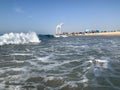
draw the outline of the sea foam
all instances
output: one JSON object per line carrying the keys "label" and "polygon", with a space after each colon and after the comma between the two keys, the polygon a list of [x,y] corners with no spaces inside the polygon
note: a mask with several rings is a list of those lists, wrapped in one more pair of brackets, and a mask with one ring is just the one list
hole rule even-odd
{"label": "sea foam", "polygon": [[1,36],[0,37],[0,45],[11,44],[21,44],[34,43],[40,43],[40,41],[36,33],[34,32],[30,32],[28,33],[11,33],[5,34]]}

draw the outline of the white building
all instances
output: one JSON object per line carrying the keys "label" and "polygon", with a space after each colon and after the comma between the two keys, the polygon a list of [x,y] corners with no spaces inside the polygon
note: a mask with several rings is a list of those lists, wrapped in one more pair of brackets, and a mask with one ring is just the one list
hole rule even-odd
{"label": "white building", "polygon": [[57,25],[56,28],[56,35],[62,34],[62,30],[61,32],[63,24],[64,23],[61,23]]}

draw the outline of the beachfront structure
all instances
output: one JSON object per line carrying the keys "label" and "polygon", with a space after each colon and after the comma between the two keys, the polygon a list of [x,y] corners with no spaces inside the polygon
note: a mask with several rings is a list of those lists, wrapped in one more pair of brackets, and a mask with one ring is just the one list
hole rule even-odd
{"label": "beachfront structure", "polygon": [[87,29],[83,32],[87,33],[91,33],[93,31],[89,29]]}
{"label": "beachfront structure", "polygon": [[62,32],[62,27],[63,23],[61,23],[57,25],[56,28],[56,33],[55,37],[62,37],[75,36],[120,36],[120,30],[115,31],[117,30],[111,31],[112,30],[106,31],[101,31],[97,29],[98,30],[95,30],[87,29],[82,32],[71,32],[73,33],[66,32]]}
{"label": "beachfront structure", "polygon": [[99,30],[93,30],[87,29],[83,32],[86,33],[99,33],[101,31]]}
{"label": "beachfront structure", "polygon": [[61,23],[57,25],[56,28],[56,35],[58,35],[62,34],[62,30],[61,32],[63,24],[64,23]]}

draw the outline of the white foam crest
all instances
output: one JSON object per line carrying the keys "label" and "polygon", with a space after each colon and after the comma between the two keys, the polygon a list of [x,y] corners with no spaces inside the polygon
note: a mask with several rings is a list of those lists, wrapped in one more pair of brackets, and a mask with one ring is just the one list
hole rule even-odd
{"label": "white foam crest", "polygon": [[26,61],[23,61],[13,60],[13,62],[20,63],[24,63]]}
{"label": "white foam crest", "polygon": [[9,90],[21,90],[21,86],[18,86],[10,85],[8,89]]}
{"label": "white foam crest", "polygon": [[9,55],[14,56],[30,56],[34,54],[29,53],[13,53]]}
{"label": "white foam crest", "polygon": [[96,67],[108,68],[108,61],[107,60],[103,60],[97,59],[96,62]]}
{"label": "white foam crest", "polygon": [[86,62],[89,63],[94,64],[95,67],[98,67],[101,68],[99,67],[104,68],[108,68],[108,63],[110,63],[106,60],[97,59],[95,60],[90,60]]}
{"label": "white foam crest", "polygon": [[[70,61],[64,61],[62,62],[54,62],[54,64],[51,64],[44,66],[41,67],[41,70],[47,70],[45,71],[50,70],[58,69],[56,68],[65,64],[70,63]],[[70,68],[70,70],[71,70],[71,69]]]}
{"label": "white foam crest", "polygon": [[55,79],[58,80],[64,80],[62,79],[64,78],[60,77],[48,76],[50,77],[45,77],[44,80],[45,82],[50,81]]}
{"label": "white foam crest", "polygon": [[16,90],[21,90],[21,87],[20,86],[16,86],[15,89]]}
{"label": "white foam crest", "polygon": [[23,68],[11,68],[11,70],[16,71],[26,71],[26,68],[22,67]]}
{"label": "white foam crest", "polygon": [[70,81],[69,83],[68,81],[68,85],[70,85],[70,87],[78,87],[78,86],[74,81]]}
{"label": "white foam crest", "polygon": [[60,85],[60,89],[64,87],[69,86],[71,88],[77,88],[79,86],[75,83],[77,83],[77,81],[68,81],[70,82],[65,82],[61,87]]}
{"label": "white foam crest", "polygon": [[105,71],[103,71],[109,68],[110,68],[109,65],[109,61],[108,60],[96,59],[94,60],[89,60],[88,63],[91,63],[91,66],[90,66],[93,71],[93,72],[95,75],[97,77],[105,74]]}
{"label": "white foam crest", "polygon": [[49,58],[53,57],[53,54],[48,55],[50,56],[41,57],[35,56],[36,59],[41,61],[44,62],[50,62],[49,59]]}
{"label": "white foam crest", "polygon": [[87,77],[84,75],[80,78],[83,78],[79,81],[82,83],[85,83],[89,81]]}
{"label": "white foam crest", "polygon": [[1,36],[0,37],[0,45],[11,44],[20,44],[33,43],[40,43],[40,41],[36,33],[35,32],[23,33],[14,33],[10,32],[12,33],[5,34]]}

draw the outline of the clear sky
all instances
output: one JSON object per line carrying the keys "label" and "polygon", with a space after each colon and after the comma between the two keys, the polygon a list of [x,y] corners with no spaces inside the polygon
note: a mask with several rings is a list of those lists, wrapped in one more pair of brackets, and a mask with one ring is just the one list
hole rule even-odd
{"label": "clear sky", "polygon": [[63,27],[63,31],[66,32],[78,32],[83,31],[86,29],[90,29],[109,30],[116,30],[120,29],[120,0],[0,0],[0,33],[19,32],[23,32],[34,31],[40,34],[53,34],[55,33],[56,25],[62,22],[64,23]]}

